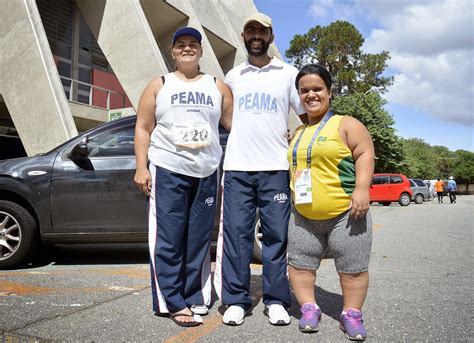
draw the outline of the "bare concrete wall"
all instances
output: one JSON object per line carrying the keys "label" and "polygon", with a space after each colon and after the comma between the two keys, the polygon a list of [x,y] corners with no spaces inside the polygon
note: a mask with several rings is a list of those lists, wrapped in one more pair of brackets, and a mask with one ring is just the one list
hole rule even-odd
{"label": "bare concrete wall", "polygon": [[0,0],[1,63],[1,76],[0,91],[16,128],[21,138],[27,154],[32,155],[46,151],[78,134],[72,116],[53,58],[41,21],[36,5],[35,0]]}
{"label": "bare concrete wall", "polygon": [[139,0],[117,1],[95,0],[76,0],[76,3],[120,82],[135,109],[137,108],[140,96],[147,83],[154,77],[168,72],[167,68],[141,6]]}

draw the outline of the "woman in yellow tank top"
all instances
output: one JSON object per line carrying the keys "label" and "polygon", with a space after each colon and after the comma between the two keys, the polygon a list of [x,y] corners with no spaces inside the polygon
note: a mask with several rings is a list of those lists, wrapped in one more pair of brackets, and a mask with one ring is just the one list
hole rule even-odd
{"label": "woman in yellow tank top", "polygon": [[353,117],[334,115],[330,109],[331,88],[332,82],[330,73],[320,65],[312,64],[303,67],[297,76],[295,84],[308,116],[308,122],[296,130],[288,151],[288,158],[290,165],[292,198],[294,207],[290,218],[288,246],[289,278],[295,295],[301,306],[302,317],[299,323],[299,329],[303,332],[316,332],[321,316],[321,311],[316,303],[315,292],[316,271],[326,250],[332,253],[339,276],[343,295],[343,307],[340,319],[340,327],[348,339],[364,340],[367,334],[362,322],[361,308],[366,297],[368,286],[368,267],[372,237],[372,228],[369,210],[369,189],[374,167],[374,149],[371,137],[364,125]]}

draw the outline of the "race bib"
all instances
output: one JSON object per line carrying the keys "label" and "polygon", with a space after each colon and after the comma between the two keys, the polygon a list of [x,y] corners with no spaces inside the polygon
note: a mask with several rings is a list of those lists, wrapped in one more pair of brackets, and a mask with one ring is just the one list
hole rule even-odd
{"label": "race bib", "polygon": [[211,145],[212,135],[211,126],[207,121],[202,123],[197,123],[186,125],[177,125],[173,126],[171,130],[173,138],[175,145],[182,148],[193,149],[197,149],[205,147]]}
{"label": "race bib", "polygon": [[295,204],[303,204],[312,203],[312,193],[311,178],[311,174],[310,169],[306,169],[302,170],[295,170],[293,174],[294,179],[295,193]]}

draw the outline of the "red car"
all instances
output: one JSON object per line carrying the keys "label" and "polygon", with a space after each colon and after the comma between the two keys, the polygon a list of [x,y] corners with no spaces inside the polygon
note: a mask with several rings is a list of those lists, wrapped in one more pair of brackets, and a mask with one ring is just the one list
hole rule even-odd
{"label": "red car", "polygon": [[379,174],[374,174],[369,192],[371,202],[378,202],[385,206],[389,206],[391,202],[399,202],[401,206],[408,206],[410,203],[412,192],[409,181],[405,175],[401,174],[387,174],[381,173]]}

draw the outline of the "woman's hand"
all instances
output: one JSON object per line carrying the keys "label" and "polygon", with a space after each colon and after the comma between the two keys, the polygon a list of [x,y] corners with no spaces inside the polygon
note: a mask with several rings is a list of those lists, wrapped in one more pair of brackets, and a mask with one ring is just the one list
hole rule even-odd
{"label": "woman's hand", "polygon": [[351,211],[350,215],[357,219],[363,218],[365,216],[369,209],[370,203],[370,198],[368,190],[366,191],[356,188],[353,193],[351,199]]}
{"label": "woman's hand", "polygon": [[354,191],[351,198],[351,215],[356,219],[364,217],[369,209],[370,201],[369,189],[371,184],[374,168],[374,161],[375,155],[373,143],[370,135],[366,127],[356,119],[347,115],[342,121],[340,126],[339,133],[343,141],[349,148],[352,152],[352,157],[355,162],[356,179]]}
{"label": "woman's hand", "polygon": [[155,120],[156,100],[156,95],[163,85],[162,79],[158,77],[150,82],[142,93],[138,107],[137,116],[137,120],[135,128],[135,134],[134,145],[136,160],[136,172],[134,177],[134,181],[140,190],[147,196],[149,196],[151,189],[151,176],[147,166],[148,162],[148,158],[147,156],[150,144],[151,136],[156,124]]}
{"label": "woman's hand", "polygon": [[151,177],[150,172],[146,169],[137,169],[134,178],[134,180],[139,189],[147,196],[149,196],[151,191]]}

